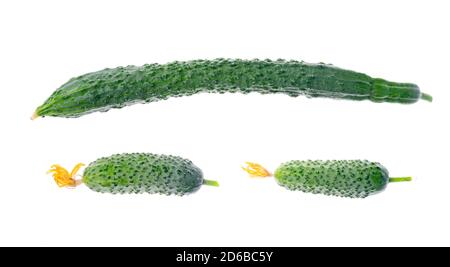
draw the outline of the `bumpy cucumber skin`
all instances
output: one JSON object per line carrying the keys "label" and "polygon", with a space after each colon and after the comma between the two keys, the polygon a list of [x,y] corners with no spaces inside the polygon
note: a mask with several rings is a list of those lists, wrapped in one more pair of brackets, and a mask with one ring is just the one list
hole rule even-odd
{"label": "bumpy cucumber skin", "polygon": [[189,160],[177,156],[161,155],[146,153],[134,153],[130,154],[118,154],[107,157],[101,158],[91,163],[85,170],[83,174],[83,182],[91,189],[98,192],[118,194],[131,193],[157,193],[165,195],[183,195],[195,192],[200,188],[203,183],[203,176],[202,171]]}
{"label": "bumpy cucumber skin", "polygon": [[56,90],[36,111],[36,115],[41,116],[76,117],[96,111],[106,111],[112,108],[119,108],[136,103],[150,102],[166,99],[170,97],[186,96],[202,92],[218,93],[233,92],[247,93],[258,92],[263,94],[274,93],[283,93],[295,97],[301,95],[309,97],[323,97],[356,100],[370,100],[376,102],[415,103],[422,96],[417,85],[406,83],[396,83],[370,77],[364,74],[348,70],[341,69],[328,64],[312,64],[296,61],[247,60],[217,59],[215,60],[198,60],[183,62],[174,62],[166,64],[152,64],[139,67],[135,66],[120,67],[112,69],[106,69],[73,78]]}
{"label": "bumpy cucumber skin", "polygon": [[310,193],[329,195],[351,198],[364,198],[385,189],[389,181],[389,175],[387,170],[381,164],[372,162],[359,160],[335,160],[331,161],[290,161],[283,164],[278,167],[274,174],[277,181],[281,186],[291,190],[297,190]]}

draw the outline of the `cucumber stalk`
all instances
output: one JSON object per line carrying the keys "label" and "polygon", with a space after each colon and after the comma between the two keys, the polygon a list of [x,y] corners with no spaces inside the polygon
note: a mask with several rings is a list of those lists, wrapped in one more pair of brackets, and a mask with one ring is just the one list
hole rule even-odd
{"label": "cucumber stalk", "polygon": [[397,182],[407,182],[412,181],[412,177],[391,177],[390,179],[389,177],[389,181],[390,183]]}
{"label": "cucumber stalk", "polygon": [[425,93],[421,93],[421,99],[431,102],[432,102],[433,98],[431,95]]}
{"label": "cucumber stalk", "polygon": [[208,180],[204,179],[203,181],[203,185],[213,186],[218,187],[219,185],[220,184],[216,181],[212,180]]}

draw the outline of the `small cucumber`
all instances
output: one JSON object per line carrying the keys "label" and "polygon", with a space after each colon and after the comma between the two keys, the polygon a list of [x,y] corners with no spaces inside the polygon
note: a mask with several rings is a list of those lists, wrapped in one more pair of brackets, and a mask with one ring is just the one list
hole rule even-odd
{"label": "small cucumber", "polygon": [[40,106],[36,110],[31,118],[36,118],[40,116],[77,117],[97,111],[107,111],[112,108],[120,108],[137,103],[144,103],[166,99],[170,97],[187,96],[202,92],[214,93],[237,92],[243,93],[258,92],[263,94],[282,93],[294,97],[302,95],[309,97],[325,97],[338,99],[359,100],[370,100],[376,102],[413,103],[421,99],[432,101],[431,96],[421,92],[416,84],[390,82],[382,79],[372,78],[365,74],[343,69],[322,63],[318,64],[310,64],[298,61],[272,60],[249,60],[217,59],[215,60],[198,60],[183,62],[174,62],[166,64],[153,64],[141,66],[131,66],[108,69],[86,74],[73,78],[59,88]]}
{"label": "small cucumber", "polygon": [[75,180],[76,172],[84,165],[80,163],[75,166],[71,173],[65,169],[58,165],[53,165],[49,172],[52,173],[56,183],[61,187],[74,187],[82,183],[86,184],[89,188],[97,192],[118,194],[131,193],[157,193],[167,195],[183,195],[195,192],[203,185],[219,186],[217,182],[203,179],[202,171],[189,160],[177,156],[161,155],[146,153],[134,153],[130,154],[118,154],[101,158],[91,163],[86,167],[82,176],[82,180]]}
{"label": "small cucumber", "polygon": [[[309,193],[329,195],[352,198],[364,198],[373,194],[383,191],[389,182],[396,182],[411,181],[411,177],[405,177],[389,178],[388,170],[378,163],[361,160],[334,160],[322,161],[318,160],[314,161],[302,161],[296,160],[281,164],[275,171],[274,176],[278,184],[290,190],[301,191]],[[242,168],[253,176],[264,177],[272,176],[269,172],[260,165],[255,163],[247,162],[247,167]]]}

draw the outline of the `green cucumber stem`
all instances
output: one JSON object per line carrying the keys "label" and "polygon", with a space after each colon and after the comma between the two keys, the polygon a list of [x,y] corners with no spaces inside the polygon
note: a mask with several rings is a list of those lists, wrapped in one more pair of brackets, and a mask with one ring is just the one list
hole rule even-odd
{"label": "green cucumber stem", "polygon": [[395,182],[407,182],[412,181],[412,177],[391,177],[393,178],[389,178],[389,181],[390,183]]}
{"label": "green cucumber stem", "polygon": [[431,102],[432,102],[433,98],[431,95],[425,93],[421,93],[421,99]]}
{"label": "green cucumber stem", "polygon": [[218,187],[219,185],[220,184],[216,181],[212,180],[208,180],[204,179],[203,181],[203,185],[213,186]]}

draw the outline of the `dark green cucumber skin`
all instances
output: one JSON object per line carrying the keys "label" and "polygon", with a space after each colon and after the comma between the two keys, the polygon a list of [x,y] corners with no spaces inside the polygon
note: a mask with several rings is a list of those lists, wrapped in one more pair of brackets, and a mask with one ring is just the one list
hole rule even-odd
{"label": "dark green cucumber skin", "polygon": [[383,191],[389,182],[389,175],[387,170],[381,164],[372,162],[359,160],[331,160],[329,161],[290,161],[283,164],[278,167],[274,174],[277,181],[280,185],[290,190],[296,190],[311,193],[337,196],[351,198],[364,198],[378,192]]}
{"label": "dark green cucumber skin", "polygon": [[118,194],[131,193],[157,193],[165,195],[183,195],[195,192],[200,188],[203,183],[203,176],[202,171],[189,160],[177,156],[161,155],[146,153],[133,153],[131,154],[118,154],[101,158],[93,162],[84,170],[83,177],[83,182],[91,189],[98,192]]}
{"label": "dark green cucumber skin", "polygon": [[295,97],[301,95],[309,97],[323,97],[354,100],[370,100],[376,102],[415,103],[420,98],[421,94],[417,85],[408,83],[395,83],[380,79],[375,79],[361,73],[342,69],[326,64],[312,64],[296,61],[275,60],[264,60],[214,59],[216,60],[198,60],[183,62],[174,62],[166,64],[151,64],[138,67],[134,66],[121,67],[90,73],[73,78],[56,90],[35,112],[39,116],[78,117],[96,111],[106,111],[112,108],[119,108],[136,103],[150,102],[166,99],[170,97],[186,96],[202,92],[216,93],[235,92],[245,93],[258,92],[263,94],[276,93],[282,93]]}

